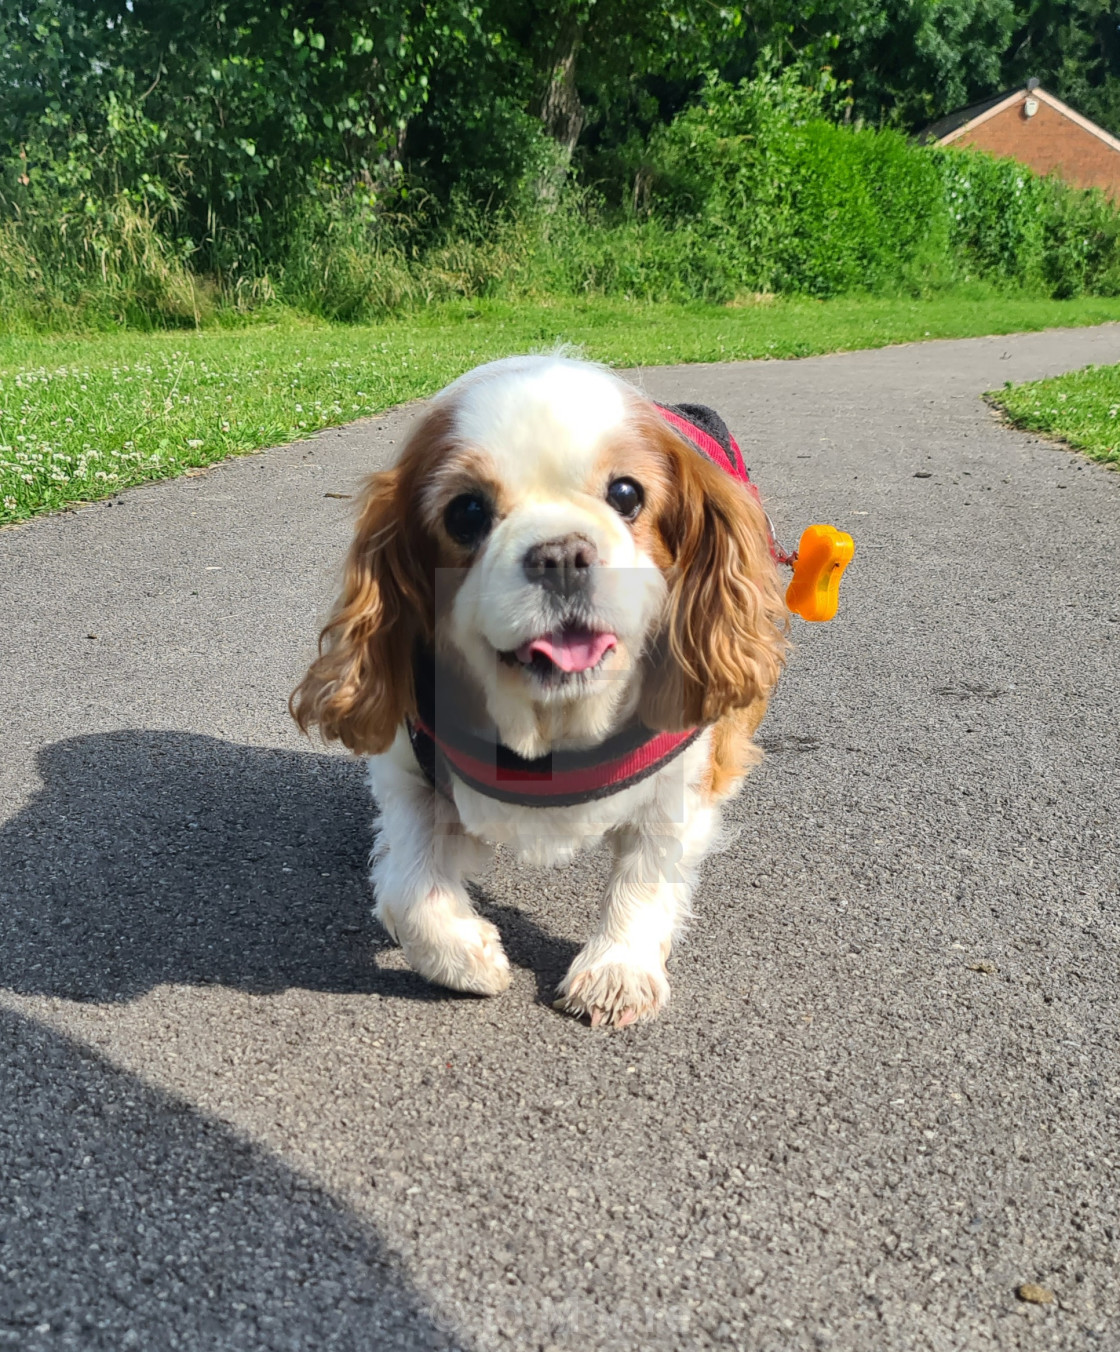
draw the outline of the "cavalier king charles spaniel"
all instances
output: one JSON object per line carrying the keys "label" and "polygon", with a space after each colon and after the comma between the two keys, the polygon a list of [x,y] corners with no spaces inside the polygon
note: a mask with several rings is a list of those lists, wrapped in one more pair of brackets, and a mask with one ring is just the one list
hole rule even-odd
{"label": "cavalier king charles spaniel", "polygon": [[595,1024],[621,1026],[656,1017],[669,998],[666,961],[686,919],[699,867],[718,834],[720,808],[761,756],[752,740],[783,662],[788,622],[769,523],[723,423],[707,408],[658,406],[605,368],[559,355],[501,360],[470,371],[431,400],[394,466],[367,481],[339,598],[321,636],[319,655],[291,698],[294,718],[365,757],[381,820],[371,868],[377,916],[415,970],[431,982],[490,996],[508,987],[511,973],[498,930],[473,908],[466,886],[499,842],[531,862],[559,864],[603,838],[614,855],[596,929],[558,986],[556,1006]]}

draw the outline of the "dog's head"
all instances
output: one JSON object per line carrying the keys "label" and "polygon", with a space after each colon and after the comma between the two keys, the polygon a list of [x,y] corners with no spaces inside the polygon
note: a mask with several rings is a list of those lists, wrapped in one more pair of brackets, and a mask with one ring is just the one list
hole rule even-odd
{"label": "dog's head", "polygon": [[783,660],[786,617],[763,510],[747,490],[684,441],[637,391],[601,367],[557,357],[507,359],[476,369],[440,393],[413,432],[396,466],[368,482],[339,600],[321,638],[320,653],[292,698],[295,719],[363,754],[384,751],[415,704],[411,658],[417,642],[432,645],[493,722],[501,740],[524,756],[537,756],[554,744],[595,745],[635,714],[653,729],[678,729],[711,722],[769,692]]}

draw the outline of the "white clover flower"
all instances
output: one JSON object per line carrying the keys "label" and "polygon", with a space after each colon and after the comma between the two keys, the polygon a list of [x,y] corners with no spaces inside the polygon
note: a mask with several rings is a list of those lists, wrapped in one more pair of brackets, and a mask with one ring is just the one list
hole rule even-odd
{"label": "white clover flower", "polygon": [[200,447],[205,443],[200,439],[191,439],[186,442],[189,448],[196,449]]}
{"label": "white clover flower", "polygon": [[12,511],[16,510],[17,506],[17,501],[14,497],[6,496],[3,500],[3,505],[7,510]]}

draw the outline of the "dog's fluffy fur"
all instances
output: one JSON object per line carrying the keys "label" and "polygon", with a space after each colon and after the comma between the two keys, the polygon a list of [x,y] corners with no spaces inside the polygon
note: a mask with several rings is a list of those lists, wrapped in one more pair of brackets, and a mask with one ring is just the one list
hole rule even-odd
{"label": "dog's fluffy fur", "polygon": [[[558,1005],[595,1023],[622,1025],[656,1016],[669,997],[665,960],[688,912],[696,873],[717,832],[719,803],[735,792],[758,754],[751,742],[783,660],[787,617],[763,511],[748,491],[686,443],[638,392],[603,368],[559,356],[502,360],[473,370],[433,399],[394,467],[368,480],[339,598],[321,637],[319,656],[292,697],[293,716],[369,759],[370,782],[382,816],[372,869],[377,915],[419,974],[458,990],[494,995],[509,985],[509,968],[497,929],[474,910],[464,885],[499,841],[531,861],[559,863],[605,836],[615,857],[595,934],[574,960],[558,991]],[[637,717],[653,729],[706,728],[684,753],[651,776],[598,801],[567,807],[506,805],[454,779],[452,801],[434,791],[416,763],[405,723],[416,707],[411,660],[416,643],[430,644],[455,675],[458,697],[513,751],[532,758],[551,750],[594,747]],[[525,567],[533,546],[577,538],[590,546],[591,565],[573,596],[549,588]],[[593,668],[564,674],[541,655],[524,660],[533,641],[571,625],[614,641]],[[448,533],[446,509],[467,494],[488,504],[493,520],[481,539],[462,542]],[[622,479],[640,487],[641,510],[629,521],[607,502],[608,488]]]}

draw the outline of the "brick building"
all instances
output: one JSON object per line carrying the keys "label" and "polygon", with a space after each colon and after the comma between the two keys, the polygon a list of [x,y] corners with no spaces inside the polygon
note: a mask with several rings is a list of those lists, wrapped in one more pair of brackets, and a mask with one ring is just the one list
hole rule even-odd
{"label": "brick building", "polygon": [[1098,187],[1120,202],[1120,141],[1039,87],[1037,80],[1030,80],[1025,88],[999,94],[988,100],[957,111],[931,124],[921,135],[923,142],[962,147],[972,146],[996,156],[1014,158],[1041,175],[1052,174],[1079,188]]}

